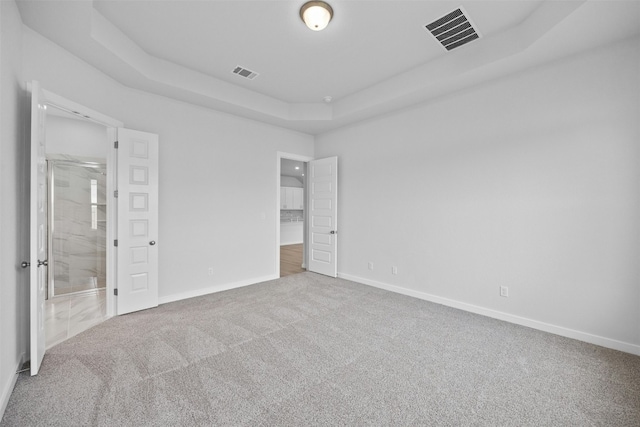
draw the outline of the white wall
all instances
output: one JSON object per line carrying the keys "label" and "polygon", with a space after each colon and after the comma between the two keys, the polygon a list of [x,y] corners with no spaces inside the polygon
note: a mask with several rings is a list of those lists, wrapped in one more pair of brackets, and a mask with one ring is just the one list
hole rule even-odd
{"label": "white wall", "polygon": [[[25,27],[23,35],[24,80],[38,80],[45,89],[124,122],[126,127],[159,134],[160,140],[159,218],[160,224],[158,240],[160,258],[159,289],[161,302],[177,298],[276,276],[276,223],[279,219],[277,200],[277,151],[313,155],[313,140],[312,136],[201,108],[124,87],[63,49]],[[208,276],[208,267],[214,267],[214,276]]]}
{"label": "white wall", "polygon": [[[640,39],[636,38],[553,63],[401,112],[322,135],[316,140],[316,158],[339,155],[339,271],[343,276],[433,300],[640,354],[640,72]],[[509,298],[498,296],[501,284],[509,287]],[[374,271],[367,270],[367,261],[374,261]],[[392,265],[398,266],[398,275],[391,275]]]}
{"label": "white wall", "polygon": [[[102,158],[106,161],[108,144],[106,127],[89,121],[63,117],[51,114],[48,114],[46,124],[46,148],[47,154],[65,154],[80,157]],[[48,111],[52,111],[51,107]]]}
{"label": "white wall", "polygon": [[296,177],[281,175],[281,181],[280,185],[283,187],[293,187],[302,188],[303,186],[302,182]]}
{"label": "white wall", "polygon": [[23,243],[27,238],[26,223],[19,221],[26,216],[24,193],[27,183],[24,168],[27,153],[24,146],[25,124],[21,111],[24,106],[23,88],[21,76],[21,22],[15,2],[1,1],[0,6],[0,211],[0,417],[2,416],[17,377],[15,373],[20,367],[23,354],[26,350],[26,338],[27,272],[19,267],[20,262],[27,259],[26,247]]}

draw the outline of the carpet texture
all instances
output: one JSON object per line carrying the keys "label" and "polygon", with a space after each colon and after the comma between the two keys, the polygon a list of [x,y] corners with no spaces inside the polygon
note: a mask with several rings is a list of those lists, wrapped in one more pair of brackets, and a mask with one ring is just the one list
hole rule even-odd
{"label": "carpet texture", "polygon": [[39,376],[21,374],[0,425],[5,426],[210,426],[214,425],[287,426],[331,425],[530,426],[640,426],[640,357],[611,350],[343,280],[305,273],[255,285],[164,305],[154,309],[113,318],[47,351]]}

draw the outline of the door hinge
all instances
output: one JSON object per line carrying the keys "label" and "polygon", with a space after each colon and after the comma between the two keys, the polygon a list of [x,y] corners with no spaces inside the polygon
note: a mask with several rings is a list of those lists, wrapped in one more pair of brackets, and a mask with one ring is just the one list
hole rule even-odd
{"label": "door hinge", "polygon": [[118,198],[118,190],[115,190],[114,193],[114,198]]}
{"label": "door hinge", "polygon": [[116,246],[117,248],[118,244],[118,240],[116,240],[118,239],[114,240],[114,246]]}
{"label": "door hinge", "polygon": [[118,149],[119,143],[118,145],[118,141],[115,141],[114,144],[114,148],[117,149]]}
{"label": "door hinge", "polygon": [[116,287],[114,290],[114,296],[118,296],[118,290]]}

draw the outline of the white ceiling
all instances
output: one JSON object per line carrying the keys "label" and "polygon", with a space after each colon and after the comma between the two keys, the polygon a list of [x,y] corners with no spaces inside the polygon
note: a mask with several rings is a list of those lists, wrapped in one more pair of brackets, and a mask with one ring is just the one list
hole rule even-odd
{"label": "white ceiling", "polygon": [[[303,1],[238,0],[94,1],[19,0],[18,5],[25,24],[125,85],[203,106],[313,134],[321,133],[351,123],[379,115],[583,50],[613,42],[640,33],[640,1],[451,1],[398,1],[331,0],[335,18],[324,31],[314,32],[307,29],[298,16]],[[423,26],[461,6],[481,34],[481,38],[451,52],[445,52]],[[260,74],[253,81],[246,80],[231,72],[238,64]],[[330,104],[322,102],[325,95],[334,97]]]}
{"label": "white ceiling", "polygon": [[281,161],[281,175],[286,176],[295,177],[301,180],[304,174],[305,166],[304,162],[300,161],[292,160],[283,158]]}
{"label": "white ceiling", "polygon": [[[185,8],[185,2],[134,2],[96,1],[94,7],[149,54],[287,102],[300,103],[322,102],[324,96],[329,95],[337,100],[444,54],[443,50],[422,26],[456,8],[460,4],[448,2],[391,1],[357,2],[334,1],[332,5],[335,15],[330,25],[322,32],[309,31],[298,16],[300,5],[305,1],[246,1],[222,2],[218,1],[192,2]],[[521,23],[542,2],[526,1],[481,3],[466,1],[464,5],[485,36]],[[260,74],[255,80],[249,81],[232,74],[231,70],[238,64]]]}

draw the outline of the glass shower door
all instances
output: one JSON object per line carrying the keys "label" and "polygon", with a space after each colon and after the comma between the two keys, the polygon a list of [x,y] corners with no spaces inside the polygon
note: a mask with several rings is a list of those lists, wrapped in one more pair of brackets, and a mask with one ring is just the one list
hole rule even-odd
{"label": "glass shower door", "polygon": [[102,163],[73,160],[49,160],[50,176],[50,258],[49,297],[95,290],[106,287],[106,165]]}

